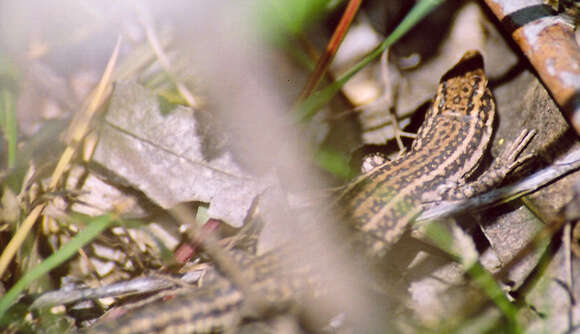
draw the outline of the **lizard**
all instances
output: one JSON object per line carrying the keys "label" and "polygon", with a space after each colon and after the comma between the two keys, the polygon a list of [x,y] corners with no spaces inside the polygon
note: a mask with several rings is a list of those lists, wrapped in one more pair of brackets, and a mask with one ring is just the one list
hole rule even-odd
{"label": "lizard", "polygon": [[[442,76],[433,102],[428,110],[410,150],[396,159],[377,166],[347,185],[335,203],[347,218],[355,232],[357,242],[361,243],[369,255],[380,257],[394,245],[423,209],[424,203],[444,199],[461,199],[491,189],[503,180],[507,174],[526,160],[516,158],[535,133],[524,130],[511,147],[503,153],[476,181],[466,182],[475,172],[487,149],[492,135],[496,107],[483,67],[483,58],[478,51],[472,50],[465,53],[458,63]],[[176,332],[205,333],[231,331],[242,321],[253,316],[244,313],[244,296],[236,286],[214,269],[209,273],[204,286],[191,293],[179,295],[165,303],[154,303],[122,317],[90,327],[87,332],[101,334],[113,332],[131,334],[157,332],[172,333]],[[280,252],[273,252],[250,258],[244,256],[236,258],[242,272],[254,291],[273,302],[291,303],[300,287],[300,274],[276,275],[283,271],[279,264]]]}
{"label": "lizard", "polygon": [[466,51],[460,61],[442,76],[433,102],[428,110],[410,151],[396,159],[377,166],[348,185],[338,202],[369,250],[370,255],[384,254],[401,236],[423,209],[423,204],[427,202],[467,198],[484,192],[499,184],[510,172],[529,158],[515,159],[532,138],[534,131],[524,130],[509,149],[505,150],[486,172],[473,182],[466,182],[477,169],[488,147],[493,130],[496,107],[483,67],[483,58],[477,50]]}

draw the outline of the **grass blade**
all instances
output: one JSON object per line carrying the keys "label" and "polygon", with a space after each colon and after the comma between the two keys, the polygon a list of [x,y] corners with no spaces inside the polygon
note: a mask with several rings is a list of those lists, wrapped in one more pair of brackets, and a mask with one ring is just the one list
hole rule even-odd
{"label": "grass blade", "polygon": [[33,282],[39,279],[50,271],[75,255],[79,249],[86,245],[108,227],[111,226],[116,219],[114,216],[110,215],[99,216],[94,218],[73,238],[55,253],[50,256],[40,264],[22,277],[0,300],[0,326],[6,325],[5,313],[23,291]]}
{"label": "grass blade", "polygon": [[4,134],[5,139],[7,143],[8,153],[7,166],[9,169],[14,167],[16,163],[16,155],[18,134],[17,125],[15,114],[14,101],[14,95],[7,89],[2,89],[0,92],[0,125]]}
{"label": "grass blade", "polygon": [[337,80],[323,89],[317,92],[300,104],[297,110],[299,121],[307,121],[340,90],[343,85],[359,71],[376,58],[381,55],[383,51],[395,43],[405,34],[433,10],[441,4],[445,0],[422,0],[414,6],[404,19],[386,39],[374,50],[355,65],[347,72]]}

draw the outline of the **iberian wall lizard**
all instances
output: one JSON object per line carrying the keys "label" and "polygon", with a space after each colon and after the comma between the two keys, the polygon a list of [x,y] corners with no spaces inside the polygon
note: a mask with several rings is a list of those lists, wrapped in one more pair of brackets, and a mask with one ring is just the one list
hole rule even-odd
{"label": "iberian wall lizard", "polygon": [[[421,211],[424,202],[447,198],[458,199],[482,192],[495,186],[514,168],[526,159],[517,160],[517,156],[534,133],[523,132],[510,150],[499,159],[475,182],[466,183],[466,179],[475,171],[487,148],[492,134],[495,106],[483,68],[483,57],[476,51],[468,51],[458,63],[442,76],[434,101],[427,113],[425,119],[409,152],[394,160],[378,166],[348,185],[337,201],[338,207],[348,218],[355,230],[356,239],[362,242],[370,256],[380,256],[397,241]],[[210,278],[203,287],[190,294],[179,295],[169,302],[152,304],[115,320],[109,321],[89,329],[90,333],[203,333],[233,330],[242,319],[249,316],[243,313],[244,297],[240,290],[214,270],[209,274]],[[240,267],[255,291],[269,300],[287,303],[299,287],[301,278],[295,274],[278,275],[281,269],[277,259],[280,253],[275,252],[250,258],[237,256]]]}

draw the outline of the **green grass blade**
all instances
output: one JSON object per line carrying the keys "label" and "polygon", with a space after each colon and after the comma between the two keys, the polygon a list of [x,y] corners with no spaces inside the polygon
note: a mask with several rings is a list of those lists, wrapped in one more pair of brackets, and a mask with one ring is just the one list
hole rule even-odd
{"label": "green grass blade", "polygon": [[383,51],[395,43],[405,34],[418,23],[427,15],[442,3],[445,0],[422,0],[415,5],[403,20],[387,38],[374,50],[355,65],[347,72],[332,84],[314,94],[303,102],[298,108],[298,119],[301,121],[307,121],[316,113],[319,108],[327,103],[341,88],[345,83],[349,80],[359,71],[375,59],[381,55]]}
{"label": "green grass blade", "polygon": [[78,234],[56,252],[50,256],[40,264],[22,277],[0,300],[0,326],[5,325],[6,320],[4,316],[6,312],[22,292],[25,289],[33,282],[38,279],[76,254],[78,250],[88,243],[108,227],[111,226],[116,219],[114,216],[109,214],[93,218]]}
{"label": "green grass blade", "polygon": [[0,125],[4,134],[5,139],[8,145],[8,161],[7,168],[13,168],[16,163],[16,155],[18,134],[13,95],[8,89],[2,89],[0,92]]}
{"label": "green grass blade", "polygon": [[509,301],[501,287],[490,273],[475,259],[464,258],[462,254],[458,253],[456,247],[453,246],[454,240],[452,236],[446,228],[442,226],[445,222],[436,221],[432,221],[427,228],[427,236],[436,246],[445,251],[463,265],[466,271],[472,278],[476,286],[478,286],[499,309],[507,320],[510,333],[523,333],[522,329],[518,322],[517,317],[518,308],[513,303]]}
{"label": "green grass blade", "polygon": [[475,264],[467,269],[468,274],[471,276],[478,287],[483,290],[492,301],[500,310],[508,321],[509,331],[511,333],[522,333],[523,331],[517,320],[517,309],[512,302],[507,299],[504,292],[492,275],[477,261]]}

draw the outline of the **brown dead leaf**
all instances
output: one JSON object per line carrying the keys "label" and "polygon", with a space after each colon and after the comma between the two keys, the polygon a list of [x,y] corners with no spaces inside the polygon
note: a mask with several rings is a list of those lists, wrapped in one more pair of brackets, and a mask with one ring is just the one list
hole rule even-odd
{"label": "brown dead leaf", "polygon": [[101,139],[94,155],[94,161],[125,180],[133,187],[141,191],[154,202],[164,208],[170,208],[182,202],[196,201],[209,203],[209,215],[237,227],[241,226],[254,198],[264,189],[260,182],[242,170],[227,151],[211,158],[205,156],[203,150],[203,139],[200,135],[199,125],[195,114],[200,112],[179,105],[167,113],[162,112],[158,97],[143,87],[133,82],[121,82],[116,86],[101,134]]}

